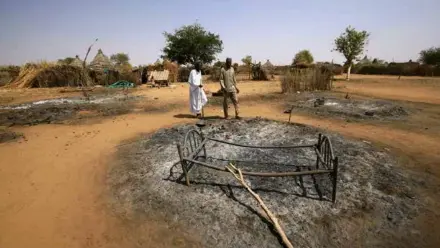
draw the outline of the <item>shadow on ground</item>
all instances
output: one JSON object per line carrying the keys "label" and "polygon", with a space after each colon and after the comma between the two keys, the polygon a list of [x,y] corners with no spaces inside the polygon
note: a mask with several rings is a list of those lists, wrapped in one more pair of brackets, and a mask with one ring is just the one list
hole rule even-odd
{"label": "shadow on ground", "polygon": [[[191,119],[197,119],[194,115],[186,114],[177,114],[173,116],[174,118]],[[222,119],[222,117],[220,116],[205,116],[204,119],[207,120],[211,120]]]}

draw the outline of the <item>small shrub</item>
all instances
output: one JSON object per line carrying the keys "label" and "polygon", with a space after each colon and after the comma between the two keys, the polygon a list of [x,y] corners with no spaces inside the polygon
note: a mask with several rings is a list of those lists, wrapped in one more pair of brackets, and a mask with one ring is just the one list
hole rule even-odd
{"label": "small shrub", "polygon": [[219,81],[220,80],[221,68],[223,67],[218,67],[214,66],[214,68],[213,66],[211,72],[209,76],[209,80],[215,81]]}
{"label": "small shrub", "polygon": [[210,75],[213,69],[213,67],[209,66],[203,66],[202,69],[202,75]]}
{"label": "small shrub", "polygon": [[19,75],[20,71],[20,66],[17,66],[9,65],[7,66],[0,66],[0,86],[3,86],[11,82]]}
{"label": "small shrub", "polygon": [[13,78],[8,72],[4,71],[0,71],[0,86],[3,86],[7,84],[12,81]]}

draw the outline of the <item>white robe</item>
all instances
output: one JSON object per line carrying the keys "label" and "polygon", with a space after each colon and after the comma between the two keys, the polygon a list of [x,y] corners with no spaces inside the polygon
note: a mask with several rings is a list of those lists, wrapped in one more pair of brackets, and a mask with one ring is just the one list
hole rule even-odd
{"label": "white robe", "polygon": [[201,72],[197,72],[194,68],[190,73],[189,77],[188,82],[190,86],[189,88],[190,98],[190,109],[191,113],[196,114],[200,114],[202,108],[207,102],[208,101],[205,93],[203,89],[203,88],[198,87],[202,84],[202,77]]}

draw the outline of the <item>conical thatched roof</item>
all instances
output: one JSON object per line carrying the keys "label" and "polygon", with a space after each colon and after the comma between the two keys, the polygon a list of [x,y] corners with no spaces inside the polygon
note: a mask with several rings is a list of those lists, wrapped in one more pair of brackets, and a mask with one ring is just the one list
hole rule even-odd
{"label": "conical thatched roof", "polygon": [[76,55],[75,59],[73,61],[70,65],[80,67],[84,66],[83,65],[83,63],[80,59],[78,55]]}
{"label": "conical thatched roof", "polygon": [[101,49],[99,49],[98,52],[94,58],[89,65],[90,69],[97,71],[103,71],[106,69],[112,69],[112,64],[109,58],[105,55],[103,53]]}
{"label": "conical thatched roof", "polygon": [[268,58],[266,62],[266,63],[261,66],[265,69],[271,70],[272,69],[273,69],[274,66],[273,65],[269,60]]}

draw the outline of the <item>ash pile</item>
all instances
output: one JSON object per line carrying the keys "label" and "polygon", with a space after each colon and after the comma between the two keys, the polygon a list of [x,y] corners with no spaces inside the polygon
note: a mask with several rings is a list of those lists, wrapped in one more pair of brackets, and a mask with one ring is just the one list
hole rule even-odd
{"label": "ash pile", "polygon": [[[310,176],[302,176],[303,186],[298,182],[300,178],[269,178],[245,177],[252,189],[261,196],[269,208],[279,219],[288,237],[296,247],[348,247],[388,247],[392,246],[411,247],[420,234],[411,224],[424,204],[414,192],[420,180],[400,168],[386,152],[376,149],[366,142],[348,139],[336,134],[325,132],[332,142],[334,151],[339,160],[338,196],[335,205],[329,200],[326,192],[320,197]],[[133,213],[147,217],[164,216],[169,225],[183,225],[190,236],[197,235],[205,247],[282,247],[270,223],[265,220],[263,211],[249,194],[231,174],[199,167],[193,168],[190,187],[181,180],[182,172],[176,145],[194,125],[180,125],[166,129],[162,129],[153,134],[141,137],[137,141],[120,147],[118,157],[109,173],[109,184],[113,199],[113,208],[126,214]],[[229,121],[217,120],[210,121],[203,131],[206,136],[242,144],[274,146],[308,144],[315,142],[320,130],[306,126],[259,119]],[[280,164],[290,165],[314,163],[314,157],[305,150],[294,151],[249,149],[213,143],[211,147],[207,143],[208,161],[224,164],[233,161],[239,168],[266,171],[283,170]],[[319,178],[322,188],[330,190],[326,183],[326,178]],[[259,161],[258,166],[241,162],[241,160]]]}
{"label": "ash pile", "polygon": [[129,96],[121,94],[114,95],[107,95],[91,96],[88,100],[78,97],[51,99],[19,104],[3,106],[0,106],[0,126],[9,126],[32,125],[51,123],[61,124],[77,118],[82,118],[76,116],[77,112],[82,111],[92,111],[96,112],[96,116],[109,116],[125,114],[130,112],[133,104],[141,98],[140,96]]}
{"label": "ash pile", "polygon": [[317,93],[306,93],[298,99],[298,98],[291,102],[286,107],[296,111],[310,112],[315,114],[336,117],[362,119],[385,120],[401,120],[406,118],[410,114],[408,110],[401,106],[391,101],[370,99],[352,99],[348,93],[343,99]]}

